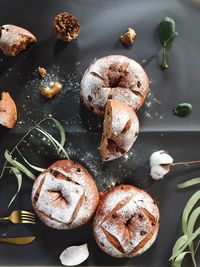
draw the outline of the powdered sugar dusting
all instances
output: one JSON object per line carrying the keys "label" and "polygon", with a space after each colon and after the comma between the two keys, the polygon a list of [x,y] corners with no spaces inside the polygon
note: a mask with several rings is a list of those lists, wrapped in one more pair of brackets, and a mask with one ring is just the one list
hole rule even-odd
{"label": "powdered sugar dusting", "polygon": [[[80,225],[91,217],[96,207],[98,201],[97,196],[97,191],[94,183],[90,177],[85,173],[84,169],[78,168],[71,168],[69,172],[65,172],[62,168],[52,166],[51,170],[63,174],[66,179],[62,179],[58,176],[57,178],[49,172],[45,172],[45,174],[41,174],[36,182],[33,187],[32,199],[36,208],[41,212],[45,214],[45,216],[41,215],[46,224],[54,228],[61,229],[67,229],[75,227]],[[35,204],[34,198],[37,190],[40,185],[41,177],[45,179],[41,186],[38,199]]]}
{"label": "powdered sugar dusting", "polygon": [[[152,198],[145,192],[129,186],[120,186],[110,191],[103,196],[103,200],[98,207],[96,215],[94,219],[94,231],[98,243],[103,250],[112,256],[117,257],[131,257],[141,253],[140,249],[135,251],[134,250],[140,242],[146,238],[148,233],[153,229],[150,221],[143,212],[141,208],[145,208],[155,219],[156,224],[158,224],[159,218],[159,212],[157,206],[153,202]],[[142,248],[142,253],[151,246],[154,241],[158,231],[158,227],[154,227],[153,234],[150,239],[148,237]],[[105,231],[118,240],[122,250],[109,241],[109,240],[105,234]]]}

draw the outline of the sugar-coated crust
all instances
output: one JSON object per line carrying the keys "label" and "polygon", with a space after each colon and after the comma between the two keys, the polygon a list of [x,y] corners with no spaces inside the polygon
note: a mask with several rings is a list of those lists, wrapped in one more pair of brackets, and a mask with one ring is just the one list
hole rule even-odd
{"label": "sugar-coated crust", "polygon": [[8,92],[3,92],[1,97],[0,104],[0,124],[8,128],[13,128],[17,120],[17,111],[16,106],[14,100],[13,100]]}
{"label": "sugar-coated crust", "polygon": [[0,29],[1,32],[0,37],[0,47],[6,56],[15,56],[20,52],[25,49],[29,42],[30,43],[36,41],[36,37],[31,33],[25,29],[14,25],[6,24],[7,25],[2,25]]}
{"label": "sugar-coated crust", "polygon": [[143,68],[135,61],[125,56],[119,55],[111,55],[98,59],[92,63],[86,71],[81,81],[81,88],[80,95],[83,102],[87,108],[91,110],[98,115],[103,116],[106,103],[108,99],[114,99],[127,104],[132,108],[137,111],[142,105],[148,93],[149,85],[149,80]]}
{"label": "sugar-coated crust", "polygon": [[61,160],[52,164],[47,170],[40,174],[33,185],[32,196],[32,204],[35,212],[41,220],[43,222],[48,226],[57,229],[68,229],[75,228],[88,222],[94,213],[98,203],[99,195],[95,182],[92,177],[84,167],[69,160]]}
{"label": "sugar-coated crust", "polygon": [[147,192],[130,185],[121,185],[114,187],[104,193],[100,199],[93,222],[93,230],[96,241],[99,246],[103,251],[111,256],[119,258],[136,256],[146,251],[154,242],[157,236],[159,225],[159,211],[155,202]]}
{"label": "sugar-coated crust", "polygon": [[113,160],[122,156],[129,151],[136,139],[138,135],[139,131],[139,123],[138,118],[135,112],[131,107],[124,103],[122,103],[116,100],[108,100],[106,105],[104,121],[104,126],[100,148],[100,155],[102,160],[105,161]]}

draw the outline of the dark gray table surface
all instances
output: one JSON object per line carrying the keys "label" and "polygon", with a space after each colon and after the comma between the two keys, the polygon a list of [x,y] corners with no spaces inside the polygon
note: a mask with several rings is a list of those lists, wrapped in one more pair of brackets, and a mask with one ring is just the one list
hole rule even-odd
{"label": "dark gray table surface", "polygon": [[[157,0],[64,0],[51,1],[47,0],[0,0],[0,24],[13,24],[27,28],[37,36],[38,41],[16,57],[5,57],[1,52],[0,57],[0,92],[8,90],[15,100],[18,111],[18,121],[16,127],[11,130],[0,127],[0,167],[3,166],[5,149],[11,150],[17,142],[29,128],[46,116],[50,114],[61,122],[65,128],[67,139],[66,148],[69,152],[70,158],[83,164],[91,173],[97,182],[99,190],[104,190],[116,182],[132,184],[144,189],[152,195],[158,203],[161,215],[161,224],[158,238],[152,247],[143,255],[130,259],[114,259],[103,253],[96,244],[92,234],[92,223],[71,231],[57,231],[49,228],[39,222],[34,226],[29,226],[4,224],[0,224],[0,235],[6,234],[7,236],[37,234],[36,242],[26,246],[15,246],[0,244],[0,265],[60,265],[59,255],[68,246],[87,242],[89,247],[90,255],[87,261],[82,265],[95,265],[114,266],[118,265],[154,267],[165,267],[170,266],[169,259],[174,242],[181,234],[181,213],[188,199],[197,188],[182,190],[177,190],[177,184],[190,178],[199,176],[199,166],[174,168],[165,179],[157,182],[153,181],[148,177],[149,169],[148,163],[149,157],[154,150],[164,149],[169,151],[176,161],[200,159],[200,144],[199,140],[200,130],[199,116],[200,112],[200,58],[199,54],[200,42],[200,1],[178,0],[161,1]],[[103,164],[100,161],[97,148],[100,142],[102,127],[102,121],[84,108],[79,99],[79,82],[85,70],[92,60],[110,54],[122,54],[134,59],[143,65],[151,81],[150,93],[144,105],[138,113],[141,128],[139,137],[127,157]],[[16,181],[14,177],[5,175],[0,182],[0,214],[3,215],[17,208],[22,209],[31,209],[31,202],[30,198],[32,182],[24,176],[22,189],[14,204],[6,212],[6,206],[16,190]],[[157,27],[160,21],[165,16],[170,16],[174,18],[179,35],[168,55],[170,68],[166,71],[161,71],[158,61],[160,47],[157,35]],[[69,11],[80,19],[81,31],[79,39],[69,44],[64,44],[58,41],[52,31],[52,18],[61,11]],[[35,138],[30,148],[24,145],[23,151],[30,161],[38,165],[46,167],[58,158],[45,143]],[[47,82],[58,79],[63,85],[63,92],[50,101],[46,101],[39,93],[39,89],[41,82],[36,71],[38,66],[46,66],[48,73]],[[172,110],[179,102],[190,102],[193,106],[193,113],[188,118],[179,118],[173,115]],[[129,26],[133,27],[137,33],[137,40],[131,48],[125,48],[118,39]],[[191,266],[191,262],[186,260],[184,266]]]}

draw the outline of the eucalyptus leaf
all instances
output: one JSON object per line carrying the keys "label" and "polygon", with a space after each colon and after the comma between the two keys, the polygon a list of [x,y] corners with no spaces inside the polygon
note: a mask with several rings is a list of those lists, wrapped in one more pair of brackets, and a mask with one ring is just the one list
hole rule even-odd
{"label": "eucalyptus leaf", "polygon": [[52,143],[55,147],[57,150],[58,152],[59,150],[63,152],[63,154],[67,157],[65,158],[69,159],[69,157],[66,151],[62,145],[51,135],[43,129],[41,127],[37,127],[36,130],[37,130],[47,137]]}
{"label": "eucalyptus leaf", "polygon": [[187,252],[183,252],[177,256],[175,260],[172,265],[172,267],[181,267],[182,262],[186,254],[192,253],[189,251],[185,251]]}
{"label": "eucalyptus leaf", "polygon": [[174,108],[173,113],[177,116],[181,117],[185,117],[191,113],[193,108],[191,104],[189,103],[181,103],[179,104]]}
{"label": "eucalyptus leaf", "polygon": [[[189,218],[188,222],[187,231],[187,235],[189,239],[191,237],[194,230],[194,227],[196,223],[198,218],[199,218],[200,214],[200,207],[198,207],[194,210],[193,210]],[[192,241],[189,245],[192,256],[193,258],[195,254],[194,245]]]}
{"label": "eucalyptus leaf", "polygon": [[196,254],[198,249],[200,245],[200,239],[197,244],[195,249],[194,254]]}
{"label": "eucalyptus leaf", "polygon": [[187,227],[189,215],[197,202],[200,200],[200,190],[199,190],[194,194],[192,196],[187,203],[184,209],[182,217],[182,225],[183,233],[186,234],[187,234]]}
{"label": "eucalyptus leaf", "polygon": [[173,254],[172,255],[170,259],[170,260],[174,260],[180,253],[182,253],[193,240],[200,235],[200,226],[192,235],[189,239],[187,239],[186,243],[177,251]]}
{"label": "eucalyptus leaf", "polygon": [[166,17],[160,22],[159,27],[159,37],[161,45],[161,46],[166,48],[167,43],[168,45],[168,40],[169,40],[173,32],[174,34],[175,30],[175,24],[174,20],[170,17]]}
{"label": "eucalyptus leaf", "polygon": [[172,46],[174,40],[178,35],[178,33],[177,32],[173,32],[169,38],[166,43],[166,47],[165,45],[166,50],[169,50]]}
{"label": "eucalyptus leaf", "polygon": [[166,69],[167,67],[168,69],[167,55],[166,51],[170,49],[174,40],[177,36],[178,34],[175,30],[175,21],[170,17],[166,17],[160,22],[159,27],[159,38],[160,42],[163,52],[162,61],[161,66]]}
{"label": "eucalyptus leaf", "polygon": [[200,184],[200,178],[199,177],[197,178],[191,179],[178,185],[178,188],[182,189],[185,188],[198,184]]}
{"label": "eucalyptus leaf", "polygon": [[174,246],[172,251],[172,255],[170,259],[168,260],[173,260],[173,257],[172,256],[176,254],[178,255],[180,251],[180,250],[184,245],[187,241],[187,237],[188,236],[184,235],[180,237],[179,237],[176,242]]}
{"label": "eucalyptus leaf", "polygon": [[17,151],[26,163],[33,169],[37,171],[42,172],[46,170],[43,168],[38,167],[33,165],[29,163],[19,150],[18,148],[16,149]]}
{"label": "eucalyptus leaf", "polygon": [[6,160],[12,165],[10,166],[16,167],[28,177],[32,179],[33,180],[37,179],[36,178],[34,174],[32,173],[24,166],[16,160],[13,159],[11,155],[8,151],[9,150],[6,150],[4,155]]}
{"label": "eucalyptus leaf", "polygon": [[17,192],[15,194],[12,198],[10,202],[11,203],[9,203],[7,208],[9,208],[17,196],[21,188],[22,184],[22,175],[18,168],[14,167],[13,168],[12,166],[10,171],[16,176],[18,184]]}
{"label": "eucalyptus leaf", "polygon": [[[64,128],[63,127],[60,122],[59,122],[54,118],[48,118],[51,120],[55,123],[60,132],[61,137],[60,144],[63,148],[64,147],[66,139],[65,134]],[[59,147],[58,152],[61,152],[62,149]]]}

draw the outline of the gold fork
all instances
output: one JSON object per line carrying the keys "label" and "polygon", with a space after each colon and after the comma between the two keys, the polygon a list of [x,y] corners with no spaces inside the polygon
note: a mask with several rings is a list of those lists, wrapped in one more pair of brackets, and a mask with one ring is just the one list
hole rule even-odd
{"label": "gold fork", "polygon": [[35,217],[34,213],[29,212],[29,211],[20,210],[16,210],[14,211],[9,215],[11,216],[5,217],[0,217],[0,221],[10,220],[13,224],[27,223],[28,224],[33,224],[37,223],[35,221]]}

